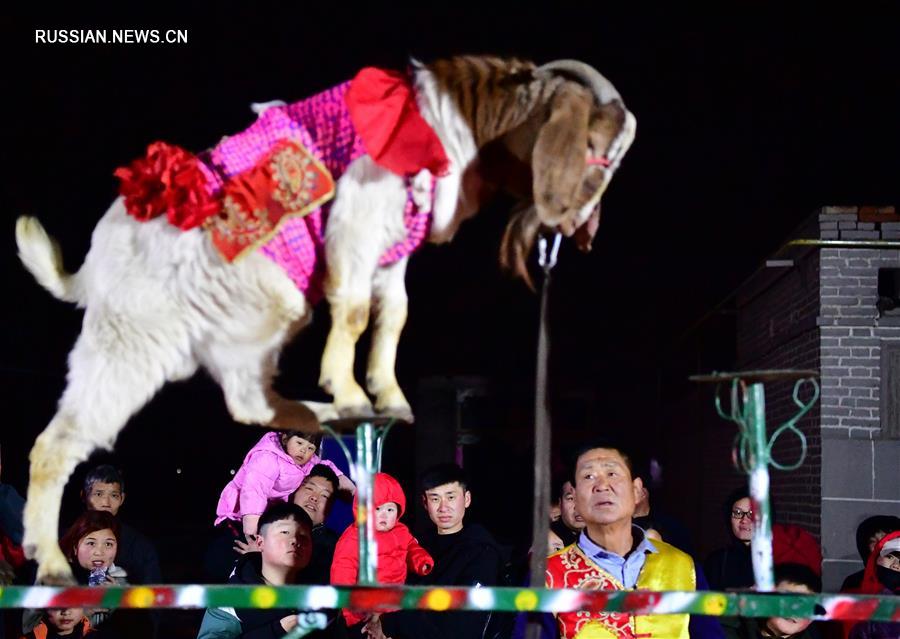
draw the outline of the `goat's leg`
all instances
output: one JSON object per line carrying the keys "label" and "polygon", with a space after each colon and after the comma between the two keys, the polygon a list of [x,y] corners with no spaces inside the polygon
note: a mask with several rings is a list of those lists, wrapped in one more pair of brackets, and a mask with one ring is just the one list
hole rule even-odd
{"label": "goat's leg", "polygon": [[320,431],[319,412],[326,418],[334,418],[333,411],[324,410],[328,405],[313,404],[308,407],[304,402],[288,400],[272,390],[271,383],[274,373],[274,354],[256,354],[254,358],[244,347],[244,355],[247,359],[240,364],[232,359],[231,365],[226,368],[220,368],[215,375],[219,380],[225,396],[226,404],[233,419],[241,423],[285,430],[293,430],[311,433]]}
{"label": "goat's leg", "polygon": [[160,342],[129,330],[132,326],[120,318],[114,327],[111,321],[102,326],[92,320],[89,309],[84,332],[80,336],[70,357],[69,381],[58,411],[48,426],[37,438],[30,454],[30,478],[24,514],[24,547],[27,555],[38,561],[37,577],[40,583],[73,583],[71,569],[58,544],[59,510],[64,487],[77,464],[85,460],[96,448],[111,448],[118,434],[129,418],[151,398],[166,380],[166,369],[182,371],[190,369],[190,362],[177,361],[178,349],[170,350],[168,362],[157,360],[152,356],[160,354]]}
{"label": "goat's leg", "polygon": [[396,379],[395,366],[399,338],[407,318],[408,300],[404,280],[407,262],[407,257],[393,264],[376,271],[373,288],[373,319],[374,323],[371,349],[369,355],[366,382],[369,392],[376,397],[375,408],[378,413],[411,422],[413,418],[411,409]]}
{"label": "goat's leg", "polygon": [[64,487],[77,464],[85,460],[95,448],[95,444],[86,435],[76,416],[59,411],[35,442],[30,454],[30,478],[24,512],[24,532],[23,547],[27,556],[36,560],[38,564],[37,583],[50,584],[73,584],[74,580],[69,565],[58,544],[59,514]]}
{"label": "goat's leg", "polygon": [[217,343],[206,348],[202,358],[206,367],[222,388],[227,408],[233,419],[240,423],[254,425],[268,425],[275,419],[276,411],[274,404],[275,395],[269,392],[270,384],[275,371],[275,356],[267,351],[265,345],[251,344]]}
{"label": "goat's leg", "polygon": [[322,388],[333,395],[335,408],[340,417],[369,417],[373,415],[371,402],[363,390],[355,380],[353,373],[356,342],[367,326],[370,306],[369,297],[356,296],[348,297],[329,295],[332,323],[323,354],[319,382]]}
{"label": "goat's leg", "polygon": [[402,214],[408,196],[403,179],[378,166],[369,157],[365,156],[353,162],[339,182],[338,193],[330,214],[326,231],[326,256],[327,274],[325,284],[325,294],[330,305],[332,324],[323,354],[320,372],[320,385],[333,395],[335,408],[342,417],[367,417],[373,414],[371,402],[354,378],[354,359],[356,342],[368,324],[372,292],[372,284],[381,253],[405,235]]}
{"label": "goat's leg", "polygon": [[320,422],[335,419],[338,415],[331,404],[295,401],[283,398],[270,387],[277,370],[277,362],[282,343],[309,321],[304,317],[295,322],[285,321],[265,342],[247,342],[239,343],[235,340],[221,340],[204,346],[201,352],[201,358],[210,374],[218,381],[223,391],[228,409],[233,419],[237,422],[280,429],[308,432],[317,432],[320,428]]}

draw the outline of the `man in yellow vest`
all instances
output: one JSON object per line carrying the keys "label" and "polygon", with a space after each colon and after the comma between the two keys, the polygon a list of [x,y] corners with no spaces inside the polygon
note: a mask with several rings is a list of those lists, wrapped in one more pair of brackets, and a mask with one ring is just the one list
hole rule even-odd
{"label": "man in yellow vest", "polygon": [[[635,504],[641,495],[643,486],[640,478],[633,478],[630,458],[618,446],[605,441],[581,449],[575,460],[573,483],[575,487],[576,507],[587,525],[575,543],[550,556],[547,563],[546,584],[547,588],[567,588],[593,590],[618,590],[689,591],[706,588],[705,580],[689,555],[664,542],[647,538],[642,529],[632,523]],[[637,615],[588,611],[557,614],[559,633],[563,639],[684,639],[700,637],[723,637],[721,627],[713,617],[681,615]]]}

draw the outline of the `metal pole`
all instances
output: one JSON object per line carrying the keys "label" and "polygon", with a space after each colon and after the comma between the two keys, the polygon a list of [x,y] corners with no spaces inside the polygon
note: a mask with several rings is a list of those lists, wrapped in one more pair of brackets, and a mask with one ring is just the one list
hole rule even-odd
{"label": "metal pole", "polygon": [[376,471],[373,458],[374,430],[372,423],[366,422],[357,426],[356,433],[357,452],[356,467],[357,493],[357,511],[356,524],[358,528],[359,546],[359,567],[357,584],[362,585],[372,585],[377,583],[376,571],[377,561],[377,550],[374,532],[374,516],[373,476]]}
{"label": "metal pole", "polygon": [[548,292],[550,281],[550,274],[548,270],[543,283],[541,301],[541,320],[539,332],[535,396],[534,473],[534,496],[532,530],[533,531],[530,584],[534,588],[544,587],[549,526],[550,479],[549,474],[551,441],[549,408],[547,398],[547,358],[549,345],[548,330],[546,319]]}
{"label": "metal pole", "polygon": [[377,428],[376,439],[375,471],[380,472],[382,465],[382,458],[384,441],[396,420],[392,420],[378,430]]}
{"label": "metal pole", "polygon": [[749,386],[749,392],[745,394],[749,424],[751,448],[751,470],[749,476],[749,490],[752,502],[753,518],[753,527],[751,540],[752,562],[757,591],[765,592],[774,591],[772,538],[769,494],[770,478],[768,469],[769,455],[769,445],[766,432],[764,384],[755,383]]}
{"label": "metal pole", "polygon": [[[797,426],[797,421],[809,412],[819,397],[819,386],[815,379],[816,372],[808,370],[763,370],[735,373],[719,373],[691,376],[692,381],[717,383],[715,406],[720,417],[736,424],[738,428],[733,454],[736,466],[748,475],[753,515],[751,543],[751,556],[757,590],[763,592],[774,591],[771,509],[769,497],[770,479],[768,469],[770,464],[780,470],[794,470],[802,464],[807,450],[806,438]],[[775,430],[771,437],[767,438],[764,381],[795,380],[792,398],[799,411],[790,419]],[[790,465],[779,463],[772,458],[772,449],[779,437],[790,430],[800,441],[801,452],[796,462]],[[730,412],[724,411],[719,392],[721,383],[730,383]],[[806,400],[800,399],[801,391],[807,382],[810,386],[810,397]]]}
{"label": "metal pole", "polygon": [[[532,588],[543,588],[545,581],[549,526],[550,477],[551,419],[548,403],[548,366],[549,352],[548,297],[551,280],[551,271],[556,263],[561,236],[556,233],[550,246],[546,237],[542,236],[538,240],[539,263],[544,273],[541,295],[540,318],[537,352],[535,397],[534,476],[534,496],[532,530],[532,552],[530,562],[530,584]],[[539,639],[542,625],[535,619],[530,617],[526,630],[526,639]]]}

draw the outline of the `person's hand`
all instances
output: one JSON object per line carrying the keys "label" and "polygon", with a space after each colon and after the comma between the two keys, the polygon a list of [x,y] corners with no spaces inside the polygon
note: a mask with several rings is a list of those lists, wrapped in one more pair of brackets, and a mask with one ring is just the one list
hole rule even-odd
{"label": "person's hand", "polygon": [[257,552],[259,549],[258,544],[255,540],[248,543],[246,543],[238,539],[236,539],[234,543],[233,550],[237,553],[242,555],[251,552]]}
{"label": "person's hand", "polygon": [[12,585],[15,578],[15,572],[12,566],[7,562],[3,560],[0,560],[0,586],[7,586]]}
{"label": "person's hand", "polygon": [[290,616],[283,617],[280,621],[280,623],[285,632],[289,632],[294,629],[297,625],[298,619],[296,615],[288,615]]}
{"label": "person's hand", "polygon": [[354,482],[350,478],[345,475],[339,475],[339,491],[345,491],[349,493],[351,497],[356,494],[356,490],[357,488]]}
{"label": "person's hand", "polygon": [[376,613],[369,618],[363,628],[363,632],[371,639],[391,639],[386,637],[383,631],[380,620],[380,614]]}

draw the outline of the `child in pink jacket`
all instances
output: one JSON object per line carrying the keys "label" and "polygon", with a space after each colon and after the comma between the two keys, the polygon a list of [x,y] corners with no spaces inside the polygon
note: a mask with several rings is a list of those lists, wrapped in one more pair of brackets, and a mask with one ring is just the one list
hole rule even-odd
{"label": "child in pink jacket", "polygon": [[[373,498],[375,513],[369,514],[375,519],[375,536],[377,547],[377,560],[376,577],[379,584],[405,584],[408,568],[420,575],[428,574],[434,566],[434,561],[430,555],[417,541],[406,526],[398,521],[405,509],[406,501],[402,488],[395,478],[385,473],[376,473],[373,478],[374,485]],[[353,585],[357,583],[359,567],[359,539],[356,524],[347,528],[337,542],[331,569],[331,584],[336,585]],[[364,621],[368,615],[344,609],[343,614],[349,628]],[[355,497],[353,505],[354,517],[357,510],[357,501]]]}
{"label": "child in pink jacket", "polygon": [[227,520],[239,522],[246,538],[250,541],[255,541],[258,520],[270,500],[286,501],[316,464],[322,463],[328,465],[338,475],[340,488],[355,493],[355,485],[331,462],[320,458],[316,453],[322,436],[296,432],[284,433],[275,431],[267,433],[247,454],[240,468],[222,492],[217,506],[215,526]]}

